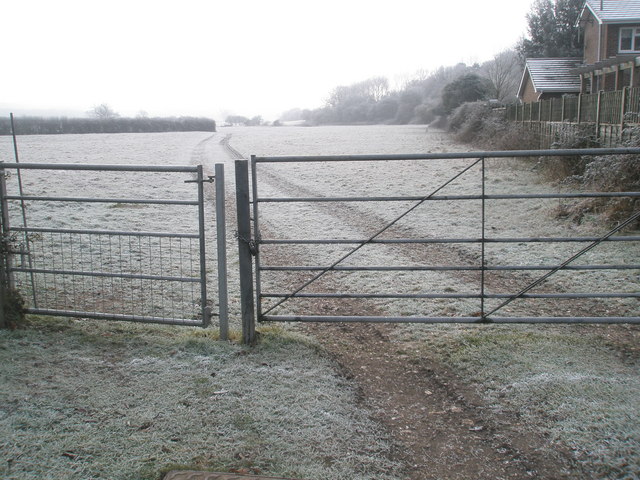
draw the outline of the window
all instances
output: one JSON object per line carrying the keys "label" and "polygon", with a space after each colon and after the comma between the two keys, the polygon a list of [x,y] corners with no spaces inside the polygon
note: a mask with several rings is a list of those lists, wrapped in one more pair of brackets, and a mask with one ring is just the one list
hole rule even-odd
{"label": "window", "polygon": [[640,27],[626,27],[620,29],[619,42],[619,52],[633,52],[640,51]]}

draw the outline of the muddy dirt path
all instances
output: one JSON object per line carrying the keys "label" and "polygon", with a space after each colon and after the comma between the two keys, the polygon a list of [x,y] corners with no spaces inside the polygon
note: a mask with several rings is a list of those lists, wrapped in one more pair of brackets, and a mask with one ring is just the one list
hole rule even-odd
{"label": "muddy dirt path", "polygon": [[[525,478],[556,479],[589,478],[571,461],[568,453],[549,449],[544,439],[528,431],[525,437],[517,415],[494,414],[474,391],[426,351],[423,344],[396,341],[393,333],[398,325],[349,323],[345,324],[306,324],[299,327],[316,338],[336,361],[346,376],[355,382],[361,395],[361,402],[389,432],[394,442],[394,459],[403,463],[406,479],[521,479]],[[343,222],[348,218],[358,220],[351,226],[357,230],[364,225],[378,225],[381,220],[373,215],[350,212],[350,207],[328,208],[319,205],[315,207]],[[260,179],[272,189],[294,195],[311,193],[310,189],[303,189],[274,172],[265,172]],[[303,264],[304,252],[290,250],[271,255],[271,261],[289,264]],[[342,300],[340,304],[341,314],[359,314],[362,306],[352,300]],[[327,315],[335,314],[335,305],[312,300],[306,303]],[[463,250],[448,250],[447,255],[458,261],[467,255]],[[329,276],[323,280],[322,288],[338,288]],[[261,233],[265,236],[272,234],[267,221],[261,224]],[[434,250],[429,254],[441,260],[442,251]],[[230,141],[226,137],[220,144],[226,148]],[[384,314],[373,307],[369,314]],[[462,273],[458,279],[462,282],[468,280]],[[227,151],[231,158],[237,158],[233,151]],[[303,283],[305,277],[301,275],[296,280]],[[319,287],[311,285],[307,290],[312,291]],[[424,262],[435,258],[422,258]]]}

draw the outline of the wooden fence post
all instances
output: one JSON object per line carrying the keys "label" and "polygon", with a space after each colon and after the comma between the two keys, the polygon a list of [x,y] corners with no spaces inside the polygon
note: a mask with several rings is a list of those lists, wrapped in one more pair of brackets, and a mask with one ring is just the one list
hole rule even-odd
{"label": "wooden fence post", "polygon": [[596,110],[595,135],[596,142],[600,139],[600,126],[601,118],[600,120],[601,112],[601,103],[603,90],[598,90]]}
{"label": "wooden fence post", "polygon": [[244,344],[253,344],[255,340],[255,316],[254,303],[252,254],[251,247],[252,242],[251,231],[248,160],[236,160],[235,164],[238,238],[239,254],[240,288],[241,313]]}
{"label": "wooden fence post", "polygon": [[577,111],[577,123],[580,124],[582,119],[582,103],[583,95],[581,92],[578,96]]}
{"label": "wooden fence post", "polygon": [[623,133],[624,127],[627,102],[628,92],[628,87],[623,87],[621,96],[620,117],[620,131],[619,140],[622,141],[623,139]]}

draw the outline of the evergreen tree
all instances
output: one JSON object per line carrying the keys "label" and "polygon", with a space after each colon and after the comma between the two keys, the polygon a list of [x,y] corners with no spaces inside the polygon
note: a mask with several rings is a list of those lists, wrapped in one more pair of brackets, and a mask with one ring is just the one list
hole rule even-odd
{"label": "evergreen tree", "polygon": [[445,113],[450,113],[456,108],[466,102],[473,102],[488,98],[491,88],[489,82],[485,79],[474,73],[469,73],[458,78],[445,86],[442,95],[442,105]]}
{"label": "evergreen tree", "polygon": [[529,38],[522,39],[517,48],[521,56],[525,58],[556,57],[582,57],[583,53],[582,39],[580,35],[580,27],[576,25],[585,0],[535,0],[531,10],[527,17]]}

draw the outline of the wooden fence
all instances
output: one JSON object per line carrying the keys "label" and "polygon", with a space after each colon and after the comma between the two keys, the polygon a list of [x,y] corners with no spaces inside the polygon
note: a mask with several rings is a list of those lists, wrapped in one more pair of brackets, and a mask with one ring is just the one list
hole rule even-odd
{"label": "wooden fence", "polygon": [[506,115],[509,120],[521,122],[540,135],[542,148],[549,148],[551,144],[570,134],[578,132],[591,136],[602,146],[616,146],[629,140],[636,135],[636,131],[640,125],[640,88],[626,87],[622,90],[606,92],[602,91],[594,94],[567,95],[562,97],[517,105],[506,106]]}

